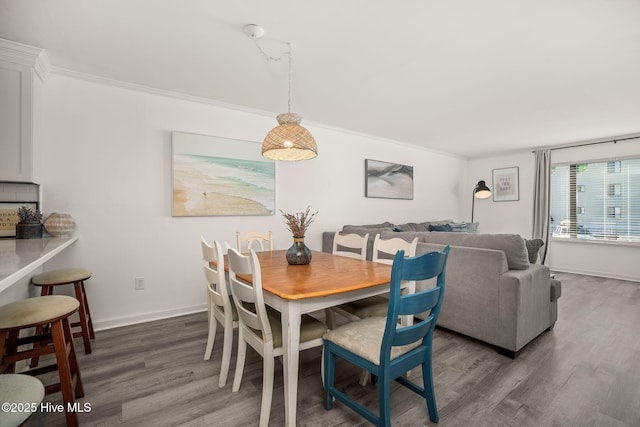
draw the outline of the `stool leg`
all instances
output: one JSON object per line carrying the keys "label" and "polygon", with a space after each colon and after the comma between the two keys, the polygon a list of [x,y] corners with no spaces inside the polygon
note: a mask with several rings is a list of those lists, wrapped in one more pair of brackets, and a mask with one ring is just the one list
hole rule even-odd
{"label": "stool leg", "polygon": [[70,323],[68,318],[62,319],[65,339],[69,344],[68,353],[70,370],[72,379],[75,379],[75,397],[80,398],[84,396],[83,384],[82,384],[79,367],[77,360],[77,356],[75,352],[75,348]]}
{"label": "stool leg", "polygon": [[84,300],[85,309],[88,322],[90,337],[93,341],[95,338],[95,334],[92,322],[92,317],[90,313],[90,309],[89,307],[88,300],[84,284],[84,280],[81,283]]}
{"label": "stool leg", "polygon": [[80,304],[79,307],[79,315],[80,319],[81,335],[83,339],[84,344],[85,354],[91,354],[90,332],[88,322],[85,303],[86,303],[86,299],[84,295],[82,284],[81,282],[75,282],[74,286],[76,297]]}
{"label": "stool leg", "polygon": [[0,365],[0,374],[9,373],[15,373],[15,362],[7,363],[3,359],[5,355],[15,354],[17,351],[17,343],[19,335],[19,330],[11,330],[9,331],[4,331],[0,332],[0,360],[2,361]]}
{"label": "stool leg", "polygon": [[[41,296],[47,296],[53,294],[53,287],[47,286],[41,286]],[[29,363],[30,368],[34,368],[38,366],[39,362],[39,357],[35,357],[31,359],[30,364]],[[44,326],[39,324],[36,328],[35,333],[36,335],[40,335],[44,333]],[[34,349],[40,347],[40,342],[36,342],[32,345]]]}
{"label": "stool leg", "polygon": [[[73,339],[65,339],[66,333],[62,320],[58,320],[51,323],[52,337],[54,345],[57,364],[60,381],[61,392],[64,405],[67,426],[78,426],[77,413],[68,411],[74,402],[73,383],[69,358],[73,354],[75,356],[73,345]],[[69,356],[67,354],[67,344],[69,344]]]}

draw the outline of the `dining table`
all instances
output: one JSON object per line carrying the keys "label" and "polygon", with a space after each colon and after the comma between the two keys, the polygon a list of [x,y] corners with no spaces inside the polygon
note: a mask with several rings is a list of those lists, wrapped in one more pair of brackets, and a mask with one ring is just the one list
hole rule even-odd
{"label": "dining table", "polygon": [[[296,426],[299,360],[300,328],[302,314],[314,312],[352,301],[389,292],[391,265],[334,255],[329,253],[312,251],[312,262],[305,265],[289,265],[286,258],[286,250],[256,252],[261,268],[262,283],[265,303],[281,313],[283,350],[283,364],[285,411],[285,426]],[[250,276],[238,276],[250,282]]]}

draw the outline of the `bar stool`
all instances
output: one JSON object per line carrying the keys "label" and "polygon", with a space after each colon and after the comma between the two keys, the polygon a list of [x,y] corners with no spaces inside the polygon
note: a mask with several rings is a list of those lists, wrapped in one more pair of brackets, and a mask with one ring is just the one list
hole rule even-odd
{"label": "bar stool", "polygon": [[[80,303],[73,297],[58,295],[41,297],[29,298],[1,306],[0,311],[0,374],[9,373],[14,373],[16,362],[50,354],[55,354],[55,363],[22,372],[24,374],[35,376],[58,370],[59,382],[45,386],[45,395],[61,391],[67,426],[78,426],[77,413],[73,411],[74,399],[85,396],[73,343],[73,339],[69,321],[69,317],[78,310]],[[50,332],[20,338],[20,330],[34,327],[38,328],[50,325]],[[38,343],[37,347],[21,350],[21,346]]]}
{"label": "bar stool", "polygon": [[39,411],[45,392],[43,384],[36,378],[22,374],[6,374],[0,376],[0,401],[3,404],[16,405],[15,409],[10,406],[7,411],[4,407],[0,412],[0,426],[20,426],[32,414]]}
{"label": "bar stool", "polygon": [[95,335],[92,322],[84,284],[84,281],[91,277],[91,272],[85,269],[77,268],[71,268],[67,269],[63,269],[47,271],[32,277],[31,282],[33,285],[41,287],[41,296],[45,296],[52,295],[55,286],[59,286],[73,284],[76,298],[80,302],[79,313],[79,322],[71,323],[71,328],[80,327],[80,331],[74,332],[74,338],[82,337],[83,339],[85,354],[89,354],[92,352],[90,339],[95,339]]}

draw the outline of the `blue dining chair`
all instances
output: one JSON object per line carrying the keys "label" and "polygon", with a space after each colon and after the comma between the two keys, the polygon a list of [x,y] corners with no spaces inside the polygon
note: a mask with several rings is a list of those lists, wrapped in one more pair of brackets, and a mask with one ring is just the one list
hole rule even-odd
{"label": "blue dining chair", "polygon": [[[382,426],[390,426],[390,384],[393,379],[426,399],[430,421],[437,423],[438,417],[432,375],[432,338],[434,328],[444,294],[446,262],[450,246],[446,246],[442,252],[430,252],[413,257],[405,258],[403,250],[397,252],[394,258],[391,275],[389,309],[386,317],[370,317],[346,324],[324,334],[324,359],[325,409],[331,410],[334,398],[343,403],[375,425]],[[336,356],[372,373],[372,377],[378,384],[379,416],[364,406],[337,389],[334,384]],[[407,295],[401,295],[400,289],[401,281],[426,280],[436,278],[436,282],[433,288]],[[418,314],[423,312],[430,313],[425,319],[406,327],[397,326],[401,316]],[[402,375],[420,365],[422,368],[423,388],[412,382]]]}

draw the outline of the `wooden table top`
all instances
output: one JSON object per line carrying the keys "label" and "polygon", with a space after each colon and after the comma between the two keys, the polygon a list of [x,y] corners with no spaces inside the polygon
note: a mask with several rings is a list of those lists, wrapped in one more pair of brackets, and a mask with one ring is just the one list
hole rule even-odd
{"label": "wooden table top", "polygon": [[[390,282],[391,266],[384,264],[338,256],[323,252],[312,251],[312,262],[307,265],[289,265],[286,259],[286,250],[278,250],[274,251],[256,252],[261,268],[263,289],[284,299],[291,300],[320,297],[376,286]],[[245,280],[245,276],[239,276]]]}

